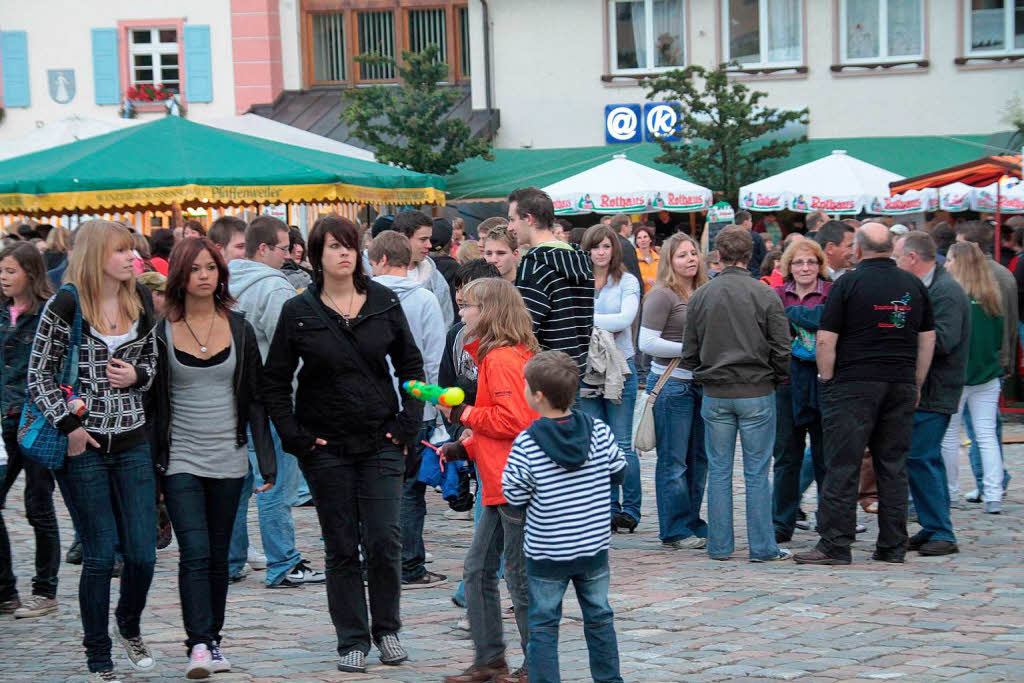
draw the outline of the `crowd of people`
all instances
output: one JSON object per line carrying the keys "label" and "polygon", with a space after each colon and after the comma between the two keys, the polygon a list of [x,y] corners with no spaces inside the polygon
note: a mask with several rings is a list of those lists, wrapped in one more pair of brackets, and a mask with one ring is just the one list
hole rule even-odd
{"label": "crowd of people", "polygon": [[[220,217],[207,230],[195,222],[145,238],[116,222],[93,220],[56,239],[52,263],[28,240],[0,250],[0,404],[4,450],[1,501],[24,470],[26,513],[36,539],[31,597],[18,596],[7,532],[0,517],[0,613],[28,619],[56,612],[60,548],[53,493],[56,483],[75,526],[83,641],[92,681],[117,681],[112,652],[115,642],[137,671],[156,667],[141,622],[158,550],[176,538],[187,679],[232,669],[222,646],[228,586],[261,569],[270,590],[324,582],[341,671],[364,673],[372,647],[383,664],[399,665],[409,658],[400,641],[402,590],[441,585],[448,577],[429,571],[424,537],[428,492],[438,485],[456,516],[470,515],[475,528],[453,603],[464,608],[475,659],[445,683],[559,681],[558,632],[563,596],[571,580],[581,605],[592,676],[596,681],[621,681],[609,586],[612,533],[635,533],[644,513],[640,457],[633,440],[638,406],[649,404],[656,446],[654,479],[658,537],[665,551],[703,550],[715,561],[735,556],[733,474],[739,437],[749,561],[850,565],[859,504],[879,518],[873,561],[903,563],[908,551],[937,556],[959,552],[950,509],[980,502],[985,513],[998,514],[1009,477],[1001,461],[1000,382],[1017,361],[1018,285],[1011,272],[992,259],[993,227],[976,221],[922,231],[811,213],[804,232],[755,231],[751,214],[716,204],[700,239],[615,216],[582,230],[556,221],[550,197],[533,187],[509,195],[507,218],[485,219],[472,239],[462,224],[409,209],[362,227],[333,213],[319,218],[307,237],[274,217]],[[19,444],[22,413],[34,406],[67,442],[63,464],[51,470],[25,456]],[[298,548],[291,506],[313,504],[322,532],[326,568],[313,569]],[[499,578],[508,586],[525,662],[511,670],[502,625]],[[456,405],[418,401],[399,388],[410,380],[462,389],[466,399]],[[961,425],[967,430],[976,491],[959,491]],[[819,542],[797,554],[787,548],[797,529],[816,530]],[[254,492],[264,556],[249,541],[247,519]],[[811,482],[817,486],[816,512],[805,513],[800,505]],[[113,625],[108,607],[113,575],[121,578]]]}

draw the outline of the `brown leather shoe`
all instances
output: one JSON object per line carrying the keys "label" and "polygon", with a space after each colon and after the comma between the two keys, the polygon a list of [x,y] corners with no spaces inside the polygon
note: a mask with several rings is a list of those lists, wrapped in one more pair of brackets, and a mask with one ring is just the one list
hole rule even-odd
{"label": "brown leather shoe", "polygon": [[495,683],[529,683],[529,679],[527,671],[525,667],[514,670],[510,673],[494,678]]}
{"label": "brown leather shoe", "polygon": [[457,675],[447,676],[444,679],[444,683],[488,683],[492,681],[500,680],[500,677],[508,674],[508,666],[506,661],[503,657],[484,665],[474,665],[470,667],[462,673]]}

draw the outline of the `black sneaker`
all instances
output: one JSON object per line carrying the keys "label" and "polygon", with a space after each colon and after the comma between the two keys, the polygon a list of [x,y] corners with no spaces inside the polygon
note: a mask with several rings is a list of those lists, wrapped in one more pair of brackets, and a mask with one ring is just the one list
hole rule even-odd
{"label": "black sneaker", "polygon": [[883,551],[876,549],[872,555],[872,560],[890,563],[905,563],[905,557],[904,553],[892,551]]}
{"label": "black sneaker", "polygon": [[374,643],[379,651],[379,658],[382,664],[389,665],[398,665],[404,662],[408,659],[408,654],[401,645],[396,634],[384,634],[379,640],[375,640]]}
{"label": "black sneaker", "polygon": [[362,673],[366,673],[366,666],[365,662],[366,656],[363,652],[356,650],[342,655],[337,665],[337,670],[345,672]]}
{"label": "black sneaker", "polygon": [[292,580],[287,576],[279,582],[274,584],[266,584],[266,588],[273,589],[278,589],[299,588],[303,586],[303,584]]}
{"label": "black sneaker", "polygon": [[940,556],[954,554],[959,552],[957,544],[949,541],[937,540],[929,540],[923,544],[918,548],[918,552],[923,556]]}
{"label": "black sneaker", "polygon": [[74,565],[81,565],[83,561],[82,547],[80,541],[75,540],[65,555],[65,562]]}
{"label": "black sneaker", "polygon": [[286,576],[286,580],[289,580],[296,584],[315,583],[324,583],[326,579],[324,572],[317,571],[310,568],[308,564],[304,560],[299,562],[290,570]]}
{"label": "black sneaker", "polygon": [[928,542],[930,535],[923,530],[921,530],[909,538],[908,543],[908,550],[913,551],[919,550],[922,546]]}

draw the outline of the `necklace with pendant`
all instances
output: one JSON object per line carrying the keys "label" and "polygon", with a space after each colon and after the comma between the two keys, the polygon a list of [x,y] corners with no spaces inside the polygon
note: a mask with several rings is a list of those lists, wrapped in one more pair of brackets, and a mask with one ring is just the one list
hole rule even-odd
{"label": "necklace with pendant", "polygon": [[193,330],[186,317],[183,316],[182,319],[191,335],[199,346],[199,349],[202,354],[206,354],[208,351],[207,343],[208,343],[212,335],[213,326],[216,319],[216,314],[211,319],[210,327],[206,339],[206,343],[201,341]]}

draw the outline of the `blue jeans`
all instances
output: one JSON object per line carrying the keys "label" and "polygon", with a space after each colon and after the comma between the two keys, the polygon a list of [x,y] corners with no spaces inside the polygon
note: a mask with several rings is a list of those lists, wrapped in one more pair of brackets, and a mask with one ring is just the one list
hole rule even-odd
{"label": "blue jeans", "polygon": [[930,540],[956,542],[950,514],[950,504],[946,470],[942,455],[942,441],[950,420],[950,415],[918,410],[914,414],[913,426],[906,464],[909,486],[923,534]]}
{"label": "blue jeans", "polygon": [[224,621],[229,579],[228,568],[228,552],[244,478],[207,478],[185,472],[164,477],[163,486],[167,508],[179,547],[178,581],[180,602],[186,636],[186,654],[197,644],[206,644],[208,648],[220,643]]}
{"label": "blue jeans", "polygon": [[527,578],[529,598],[529,643],[525,654],[531,683],[556,683],[560,681],[558,657],[558,639],[563,600],[569,581],[573,583],[582,612],[592,679],[598,682],[621,682],[616,634],[614,628],[614,615],[608,601],[610,572],[607,561],[601,566],[581,573],[558,576],[539,576],[528,572]]}
{"label": "blue jeans", "polygon": [[[301,556],[295,546],[295,528],[290,505],[296,495],[298,464],[294,456],[283,451],[280,438],[275,428],[271,425],[271,432],[277,457],[277,473],[274,487],[257,495],[257,503],[260,533],[267,562],[265,582],[268,586],[281,583],[288,572],[301,561]],[[251,496],[255,488],[261,487],[264,483],[260,474],[257,460],[250,435],[248,446],[250,469],[245,479],[234,524],[229,551],[229,576],[237,575],[247,561],[249,542],[247,526],[247,513]]]}
{"label": "blue jeans", "polygon": [[295,507],[302,506],[310,502],[312,498],[309,486],[300,470],[297,476],[298,481],[296,489],[296,494],[292,502],[292,506]]}
{"label": "blue jeans", "polygon": [[709,460],[708,491],[709,520],[708,553],[714,559],[728,559],[734,550],[732,488],[733,466],[737,431],[741,439],[746,496],[746,517],[750,559],[766,559],[776,557],[779,552],[773,530],[771,488],[768,475],[771,465],[776,423],[774,394],[751,398],[718,398],[704,395],[701,413],[704,419]]}
{"label": "blue jeans", "polygon": [[[980,449],[971,418],[969,407],[965,404],[962,416],[962,421],[968,438],[971,442],[968,452],[969,462],[976,481],[976,488],[981,495],[984,491],[983,478],[984,473]],[[1001,456],[1003,451],[1002,430],[1003,422],[1001,416],[1001,412],[997,411],[996,416],[996,436]],[[1004,494],[1012,477],[1006,469],[1005,464],[1005,458],[1003,458],[1003,488]]]}
{"label": "blue jeans", "polygon": [[[699,517],[707,479],[708,459],[705,447],[705,425],[701,416],[702,394],[700,387],[691,382],[669,379],[662,388],[653,408],[657,450],[655,485],[660,541],[668,543],[693,536],[706,538],[708,533],[707,523]],[[652,389],[660,377],[652,372],[648,377],[648,390]]]}
{"label": "blue jeans", "polygon": [[617,444],[624,456],[626,465],[621,486],[616,484],[611,485],[611,511],[612,515],[622,512],[639,521],[641,514],[642,491],[639,459],[632,447],[632,426],[638,388],[638,380],[634,361],[631,357],[627,362],[632,374],[626,376],[621,402],[617,404],[602,398],[582,398],[579,402],[580,410],[592,417],[602,420],[611,428]]}
{"label": "blue jeans", "polygon": [[[425,497],[426,485],[415,477],[404,480],[400,514],[400,522],[402,549],[402,582],[415,581],[426,575],[426,553],[423,537],[426,509]],[[434,428],[434,422],[424,422],[421,430],[415,442],[408,447],[419,450],[425,449],[420,441],[429,440]]]}
{"label": "blue jeans", "polygon": [[113,670],[109,629],[109,613],[111,574],[114,567],[115,548],[119,541],[124,560],[120,583],[120,595],[115,615],[119,633],[128,638],[140,636],[140,620],[153,576],[156,557],[156,493],[153,466],[148,445],[144,443],[119,453],[104,453],[90,449],[75,457],[68,457],[63,468],[54,473],[82,545],[83,561],[79,585],[79,603],[89,670],[93,672]]}
{"label": "blue jeans", "polygon": [[[465,581],[461,580],[452,600],[458,607],[466,607],[465,590]],[[474,502],[474,531],[480,519],[483,509],[481,492],[478,487]],[[496,578],[501,580],[504,576],[504,558],[503,555],[498,569]]]}

